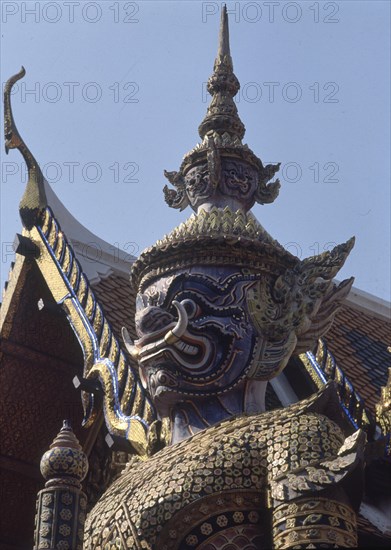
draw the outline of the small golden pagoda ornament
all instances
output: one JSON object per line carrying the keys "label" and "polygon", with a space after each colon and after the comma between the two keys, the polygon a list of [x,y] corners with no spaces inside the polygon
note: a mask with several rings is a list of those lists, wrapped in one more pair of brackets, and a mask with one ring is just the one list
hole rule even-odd
{"label": "small golden pagoda ornament", "polygon": [[62,428],[48,450],[41,459],[41,472],[46,481],[45,488],[38,493],[37,504],[37,517],[34,550],[47,549],[72,550],[78,550],[83,548],[83,531],[86,514],[87,501],[86,496],[82,491],[81,483],[87,475],[88,467],[88,461],[68,421],[64,420]]}

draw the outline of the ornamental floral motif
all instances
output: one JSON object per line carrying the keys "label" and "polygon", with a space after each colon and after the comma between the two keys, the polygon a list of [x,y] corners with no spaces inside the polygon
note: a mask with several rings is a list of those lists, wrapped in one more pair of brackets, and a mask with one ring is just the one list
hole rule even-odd
{"label": "ornamental floral motif", "polygon": [[52,503],[53,498],[52,494],[48,493],[47,493],[43,495],[42,501],[45,506],[47,506]]}
{"label": "ornamental floral motif", "polygon": [[340,522],[338,517],[332,516],[330,518],[329,516],[329,521],[330,525],[334,526],[335,527],[340,525]]}
{"label": "ornamental floral motif", "polygon": [[216,522],[218,525],[218,526],[222,528],[223,527],[227,526],[228,522],[228,520],[226,516],[225,515],[221,515],[217,517]]}
{"label": "ornamental floral motif", "polygon": [[287,528],[291,528],[295,527],[295,518],[288,518],[286,522],[286,526]]}
{"label": "ornamental floral motif", "polygon": [[210,535],[212,533],[213,529],[211,524],[206,522],[202,524],[200,529],[202,534],[206,535]]}
{"label": "ornamental floral motif", "polygon": [[61,502],[66,505],[68,505],[72,504],[73,500],[73,495],[68,492],[65,492],[61,497]]}
{"label": "ornamental floral motif", "polygon": [[288,514],[296,514],[298,510],[298,508],[297,504],[290,504],[288,507]]}
{"label": "ornamental floral motif", "polygon": [[259,513],[255,511],[251,511],[248,517],[250,522],[253,523],[257,523],[259,520]]}
{"label": "ornamental floral motif", "polygon": [[196,546],[198,543],[198,539],[196,535],[190,535],[186,537],[186,543],[190,546]]}
{"label": "ornamental floral motif", "polygon": [[233,515],[233,519],[235,523],[242,523],[244,520],[244,514],[241,512],[235,512]]}
{"label": "ornamental floral motif", "polygon": [[61,519],[66,520],[66,521],[71,519],[72,517],[72,512],[68,509],[63,509],[62,511],[61,509],[60,515]]}
{"label": "ornamental floral motif", "polygon": [[40,535],[42,536],[47,536],[50,530],[50,525],[48,524],[42,524],[40,528]]}
{"label": "ornamental floral motif", "polygon": [[59,533],[64,536],[66,536],[70,535],[71,531],[71,530],[70,526],[66,525],[67,524],[63,524],[59,526]]}
{"label": "ornamental floral motif", "polygon": [[293,531],[289,533],[287,538],[289,542],[294,542],[298,540],[299,538],[299,536],[297,532],[295,531]]}
{"label": "ornamental floral motif", "polygon": [[329,511],[330,512],[335,512],[336,510],[336,506],[335,502],[328,500],[325,504],[325,510]]}

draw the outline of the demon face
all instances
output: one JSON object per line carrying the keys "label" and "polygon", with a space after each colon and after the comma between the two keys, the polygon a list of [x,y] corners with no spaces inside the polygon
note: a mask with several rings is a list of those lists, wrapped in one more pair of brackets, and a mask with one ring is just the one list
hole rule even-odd
{"label": "demon face", "polygon": [[255,331],[249,319],[246,304],[246,291],[254,284],[250,277],[234,268],[224,267],[201,267],[178,271],[173,275],[160,278],[143,290],[137,297],[136,318],[136,329],[139,339],[129,349],[138,362],[142,381],[154,400],[161,402],[175,402],[198,396],[209,396],[224,392],[237,385],[243,378],[251,363],[256,339]]}

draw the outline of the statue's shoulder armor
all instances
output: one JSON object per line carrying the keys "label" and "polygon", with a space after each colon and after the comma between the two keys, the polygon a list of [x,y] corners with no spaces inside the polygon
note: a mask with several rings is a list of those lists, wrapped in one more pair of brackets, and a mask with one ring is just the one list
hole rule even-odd
{"label": "statue's shoulder armor", "polygon": [[108,526],[129,524],[129,533],[139,532],[142,539],[153,545],[175,515],[175,521],[188,510],[204,505],[219,507],[218,501],[229,510],[258,510],[266,505],[266,495],[273,480],[300,467],[321,461],[335,458],[344,440],[343,433],[337,424],[322,414],[310,411],[313,398],[286,408],[255,415],[243,415],[224,421],[217,425],[198,433],[191,438],[164,449],[146,461],[129,464],[121,476],[106,492],[90,514],[86,528],[87,540],[97,540]]}

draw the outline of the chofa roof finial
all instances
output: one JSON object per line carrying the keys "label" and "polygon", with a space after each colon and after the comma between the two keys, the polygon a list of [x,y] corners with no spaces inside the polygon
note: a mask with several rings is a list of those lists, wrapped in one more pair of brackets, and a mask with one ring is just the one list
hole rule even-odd
{"label": "chofa roof finial", "polygon": [[36,160],[18,132],[13,116],[11,104],[11,92],[13,87],[16,82],[25,76],[26,72],[23,66],[20,71],[8,79],[4,89],[4,114],[5,148],[7,154],[10,149],[18,149],[22,155],[26,163],[28,170],[28,182],[19,206],[20,215],[24,226],[28,229],[31,229],[37,221],[39,215],[47,204],[43,176],[39,166]]}

